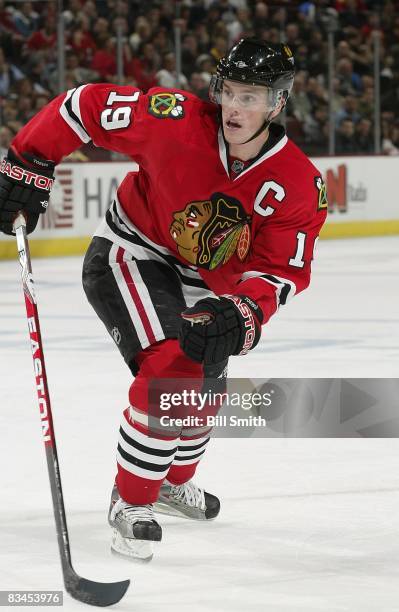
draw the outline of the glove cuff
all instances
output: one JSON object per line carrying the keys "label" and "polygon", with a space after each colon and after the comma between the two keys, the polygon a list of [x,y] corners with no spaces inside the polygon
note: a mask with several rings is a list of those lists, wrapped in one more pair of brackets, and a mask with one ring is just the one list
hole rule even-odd
{"label": "glove cuff", "polygon": [[46,176],[54,179],[54,175],[55,163],[52,161],[43,159],[31,153],[26,152],[22,153],[17,152],[15,148],[11,146],[8,151],[7,156],[8,161],[14,162],[22,167],[29,168]]}
{"label": "glove cuff", "polygon": [[33,155],[25,154],[31,161],[26,160],[22,157],[17,157],[14,150],[10,149],[7,156],[2,161],[0,167],[0,173],[5,176],[10,183],[21,187],[40,192],[50,192],[54,183],[54,170],[55,166],[53,162],[46,160],[42,160]]}

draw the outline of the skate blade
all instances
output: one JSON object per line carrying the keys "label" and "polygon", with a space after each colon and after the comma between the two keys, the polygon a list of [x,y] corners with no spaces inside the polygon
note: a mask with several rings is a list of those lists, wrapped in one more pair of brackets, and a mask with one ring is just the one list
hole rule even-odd
{"label": "skate blade", "polygon": [[121,535],[115,528],[113,531],[111,542],[111,552],[112,554],[130,561],[142,563],[147,563],[151,561],[153,557],[153,546],[154,542],[152,541],[124,538]]}

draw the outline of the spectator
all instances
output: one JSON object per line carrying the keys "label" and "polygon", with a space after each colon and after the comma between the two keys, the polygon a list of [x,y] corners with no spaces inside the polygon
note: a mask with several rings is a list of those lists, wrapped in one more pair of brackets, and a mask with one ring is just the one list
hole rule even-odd
{"label": "spectator", "polygon": [[337,63],[336,73],[340,83],[339,88],[341,94],[346,95],[352,95],[361,90],[361,79],[359,75],[353,71],[353,62],[346,58],[341,58]]}
{"label": "spectator", "polygon": [[[236,43],[247,32],[252,28],[252,25],[248,8],[240,8],[236,10],[236,14],[232,20],[232,21],[225,25],[228,33],[228,47]],[[255,7],[255,13],[256,13],[258,5],[259,4],[267,10],[267,6],[262,3],[258,3]],[[255,17],[258,27],[261,20]]]}
{"label": "spectator", "polygon": [[134,78],[135,81],[140,89],[146,92],[149,88],[154,87],[157,83],[157,79],[156,75],[160,65],[160,60],[159,56],[156,52],[153,44],[149,42],[146,42],[141,44],[137,51],[137,56],[132,58],[132,60],[126,65],[126,74]]}
{"label": "spectator", "polygon": [[157,50],[160,55],[164,55],[168,53],[173,53],[173,46],[170,39],[169,40],[168,34],[165,28],[160,28],[156,30],[151,40]]}
{"label": "spectator", "polygon": [[361,116],[358,110],[358,99],[353,96],[347,96],[343,102],[343,107],[337,112],[336,117],[336,126],[340,125],[343,119],[350,119],[353,123],[357,123],[360,120]]}
{"label": "spectator", "polygon": [[[162,87],[169,88],[178,87],[182,89],[187,88],[188,84],[187,78],[184,74],[180,73],[177,76],[176,68],[176,64],[175,55],[172,53],[168,53],[163,57],[162,69],[156,73],[156,77],[158,85]],[[177,86],[177,81],[179,82]]]}
{"label": "spectator", "polygon": [[2,47],[0,47],[0,96],[6,97],[14,84],[18,81],[24,78],[24,74],[14,64],[10,64],[6,61]]}
{"label": "spectator", "polygon": [[197,58],[196,65],[198,70],[205,81],[209,84],[212,74],[214,73],[215,65],[213,58],[207,54],[202,54]]}
{"label": "spectator", "polygon": [[[399,92],[399,17],[397,4],[360,0],[323,0],[320,4],[311,0],[298,3],[268,3],[264,0],[193,0],[181,4],[179,22],[175,20],[173,0],[142,2],[135,0],[66,0],[64,14],[66,29],[66,62],[65,85],[68,89],[95,80],[114,81],[116,72],[115,34],[117,25],[121,23],[124,36],[128,42],[124,47],[125,82],[146,91],[154,85],[175,87],[176,77],[173,28],[178,22],[182,35],[182,50],[181,87],[188,87],[200,97],[206,98],[208,85],[217,60],[226,53],[226,47],[242,36],[256,35],[270,42],[287,41],[294,51],[298,78],[286,112],[288,133],[310,153],[326,153],[328,132],[327,43],[325,14],[334,15],[337,21],[335,69],[332,103],[339,146],[350,153],[368,153],[371,146],[374,116],[373,31],[381,31],[381,66],[382,150],[387,154],[395,154],[399,146],[397,121]],[[7,127],[15,129],[58,91],[58,80],[54,2],[0,1],[0,101],[3,122],[7,120]],[[32,101],[25,102],[18,99],[25,96]],[[354,135],[349,135],[353,123]]]}
{"label": "spectator", "polygon": [[306,90],[306,75],[302,71],[296,74],[293,88],[290,99],[290,106],[293,114],[300,122],[304,122],[310,115],[312,108],[311,102]]}
{"label": "spectator", "polygon": [[186,34],[183,39],[182,48],[182,70],[185,75],[189,77],[195,70],[196,66],[195,63],[198,56],[198,42],[196,38],[193,34]]}
{"label": "spectator", "polygon": [[106,37],[103,41],[99,43],[99,47],[93,57],[91,64],[91,69],[99,74],[102,79],[106,81],[112,81],[117,73],[116,58],[115,41],[110,37]]}
{"label": "spectator", "polygon": [[89,30],[90,25],[88,17],[86,15],[82,15],[77,25],[72,30],[69,39],[69,44],[74,53],[77,54],[79,62],[83,64],[83,66],[89,66],[91,62],[97,47],[93,37]]}
{"label": "spectator", "polygon": [[74,86],[78,86],[85,83],[97,81],[100,75],[97,71],[92,69],[86,68],[80,64],[78,55],[72,52],[67,55],[66,60],[66,69],[69,74],[69,76],[73,78],[76,85]]}
{"label": "spectator", "polygon": [[11,130],[9,126],[3,125],[0,129],[0,159],[1,161],[5,155],[6,157],[11,141],[16,134]]}
{"label": "spectator", "polygon": [[357,109],[360,116],[371,120],[373,119],[374,111],[374,103],[375,105],[374,96],[374,90],[373,86],[366,88],[361,96],[358,100]]}
{"label": "spectator", "polygon": [[207,100],[208,96],[208,92],[209,84],[204,78],[202,74],[194,71],[191,75],[189,82],[190,90],[196,95],[203,100]]}
{"label": "spectator", "polygon": [[336,153],[344,155],[356,153],[357,149],[356,150],[355,131],[354,124],[352,120],[347,118],[343,118],[341,122],[337,131],[336,132]]}
{"label": "spectator", "polygon": [[109,23],[106,19],[101,17],[97,19],[94,25],[93,30],[93,35],[94,41],[97,47],[105,41],[110,35],[109,27]]}
{"label": "spectator", "polygon": [[41,50],[50,48],[54,48],[56,45],[56,30],[55,17],[49,14],[46,19],[45,24],[43,28],[33,33],[30,37],[28,41],[28,48],[31,50]]}
{"label": "spectator", "polygon": [[135,30],[129,39],[130,46],[135,53],[141,45],[142,46],[144,42],[148,42],[150,40],[152,31],[149,23],[147,19],[143,16],[139,16],[136,21],[135,26]]}
{"label": "spectator", "polygon": [[309,115],[304,123],[303,127],[305,135],[305,141],[307,145],[307,149],[312,155],[325,153],[328,148],[328,127],[329,129],[328,121],[329,117],[327,104],[320,104],[313,113]]}
{"label": "spectator", "polygon": [[356,152],[364,154],[370,154],[374,152],[374,135],[372,129],[372,123],[370,119],[361,118],[358,122],[355,127],[355,132]]}
{"label": "spectator", "polygon": [[393,156],[399,155],[399,125],[397,125],[392,129],[388,123],[383,123],[382,132],[383,130],[383,135],[381,151],[384,155],[388,155]]}
{"label": "spectator", "polygon": [[14,11],[13,19],[15,26],[16,30],[25,38],[30,37],[37,28],[39,18],[39,14],[33,10],[32,2],[23,2],[19,10]]}
{"label": "spectator", "polygon": [[82,14],[82,4],[81,0],[69,0],[67,10],[64,11],[63,14],[67,27],[73,27],[79,23],[79,20]]}

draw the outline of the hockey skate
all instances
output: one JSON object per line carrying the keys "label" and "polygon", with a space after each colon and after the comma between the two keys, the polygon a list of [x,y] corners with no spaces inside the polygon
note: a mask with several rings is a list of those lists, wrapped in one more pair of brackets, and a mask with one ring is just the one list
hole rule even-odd
{"label": "hockey skate", "polygon": [[159,496],[157,501],[154,505],[154,511],[158,513],[174,516],[183,517],[198,520],[207,520],[214,519],[219,514],[220,506],[220,500],[215,496],[208,493],[190,481],[181,485],[174,485],[165,480],[161,487]]}
{"label": "hockey skate", "polygon": [[144,505],[131,505],[126,502],[120,497],[116,486],[114,486],[112,493],[108,517],[108,521],[113,530],[111,545],[111,551],[115,554],[133,560],[145,562],[151,561],[153,554],[153,543],[161,541],[162,537],[162,529],[155,519],[152,504]]}

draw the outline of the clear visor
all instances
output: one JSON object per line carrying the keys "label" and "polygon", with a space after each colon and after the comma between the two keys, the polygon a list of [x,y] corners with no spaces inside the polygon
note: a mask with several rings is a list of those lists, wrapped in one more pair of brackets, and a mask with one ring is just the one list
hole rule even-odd
{"label": "clear visor", "polygon": [[209,94],[211,101],[225,107],[232,107],[236,106],[248,111],[266,111],[270,112],[278,108],[282,100],[285,101],[285,94],[283,90],[275,90],[263,86],[251,85],[228,80],[217,76],[213,76],[211,81]]}

